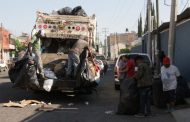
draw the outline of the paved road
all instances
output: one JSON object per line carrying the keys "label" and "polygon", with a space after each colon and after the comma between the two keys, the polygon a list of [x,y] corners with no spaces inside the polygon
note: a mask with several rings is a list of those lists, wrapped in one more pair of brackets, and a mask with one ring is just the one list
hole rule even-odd
{"label": "paved road", "polygon": [[[111,69],[102,80],[98,89],[98,94],[94,93],[91,95],[82,95],[73,97],[69,97],[62,94],[57,93],[51,94],[45,94],[37,95],[32,92],[11,88],[11,84],[8,78],[7,73],[0,73],[0,122],[18,122],[22,121],[37,122],[176,122],[170,114],[165,114],[164,110],[160,110],[153,107],[153,111],[159,115],[151,118],[136,118],[133,116],[121,116],[113,114],[107,114],[104,112],[116,111],[117,107],[119,92],[114,90],[114,85],[113,78],[114,80],[114,75]],[[30,99],[41,100],[47,102],[51,102],[53,107],[69,107],[68,104],[70,103],[74,103],[73,107],[77,107],[79,110],[58,110],[50,112],[40,112],[35,110],[39,107],[37,106],[28,106],[24,108],[7,108],[2,106],[2,103],[10,101],[19,101],[24,99]],[[89,105],[86,105],[85,102],[89,102]]]}

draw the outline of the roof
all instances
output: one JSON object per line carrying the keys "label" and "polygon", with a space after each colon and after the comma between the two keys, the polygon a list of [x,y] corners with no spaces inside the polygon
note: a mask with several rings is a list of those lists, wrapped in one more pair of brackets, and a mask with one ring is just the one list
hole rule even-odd
{"label": "roof", "polygon": [[183,21],[185,19],[189,19],[190,17],[190,8],[187,8],[186,10],[181,13],[181,14],[177,16],[177,22]]}
{"label": "roof", "polygon": [[[177,23],[179,23],[184,20],[187,19],[189,19],[190,17],[190,8],[187,8],[186,10],[181,13],[181,14],[177,16]],[[161,25],[160,25],[158,29],[153,31],[153,33],[157,32],[158,30],[160,32],[164,30],[169,28],[170,22],[166,22],[164,23]]]}

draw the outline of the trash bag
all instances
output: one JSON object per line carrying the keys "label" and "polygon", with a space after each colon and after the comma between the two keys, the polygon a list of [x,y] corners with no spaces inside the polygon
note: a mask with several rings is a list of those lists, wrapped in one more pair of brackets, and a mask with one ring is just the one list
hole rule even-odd
{"label": "trash bag", "polygon": [[[85,50],[81,53],[80,58],[80,62],[78,66],[77,67],[76,84],[76,88],[82,89],[86,89],[91,90],[98,85],[99,80],[98,77],[95,66],[93,64],[91,61],[89,61],[87,57],[88,57],[88,52],[89,51]],[[100,75],[99,76],[100,78]]]}
{"label": "trash bag", "polygon": [[86,17],[88,15],[86,13],[81,6],[78,6],[74,8],[71,13],[73,15],[79,16],[83,16]]}
{"label": "trash bag", "polygon": [[57,79],[57,77],[56,77],[54,72],[52,71],[50,71],[52,70],[48,68],[44,68],[44,73],[45,77],[52,79]]}
{"label": "trash bag", "polygon": [[73,9],[69,7],[65,7],[63,8],[58,10],[57,13],[60,15],[71,15],[72,10]]}
{"label": "trash bag", "polygon": [[187,81],[182,77],[178,78],[176,93],[176,100],[177,104],[180,104],[184,102],[184,99],[190,97],[190,90],[188,86]]}
{"label": "trash bag", "polygon": [[44,81],[43,88],[45,90],[48,92],[50,92],[52,88],[54,81],[53,79],[48,79]]}
{"label": "trash bag", "polygon": [[138,113],[139,107],[139,100],[138,91],[136,83],[133,79],[129,79],[127,80],[123,80],[120,85],[120,100],[119,102],[118,109],[117,113],[120,114],[134,115],[134,114]]}
{"label": "trash bag", "polygon": [[21,60],[15,63],[15,66],[9,70],[9,76],[12,83],[14,83],[14,87],[28,88],[35,89],[39,88],[40,86],[37,78],[36,69],[36,65],[34,64],[29,64],[30,61],[33,60],[33,57],[32,57],[28,55]]}

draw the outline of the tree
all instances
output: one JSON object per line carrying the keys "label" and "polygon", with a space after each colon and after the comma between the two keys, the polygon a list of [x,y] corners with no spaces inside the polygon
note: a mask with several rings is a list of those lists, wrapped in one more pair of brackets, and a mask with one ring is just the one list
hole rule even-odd
{"label": "tree", "polygon": [[152,4],[151,14],[153,18],[153,29],[156,29],[157,27],[156,17],[154,4]]}
{"label": "tree", "polygon": [[125,53],[130,53],[130,49],[126,48],[124,49],[120,49],[120,54]]}
{"label": "tree", "polygon": [[142,17],[140,13],[140,18],[138,20],[138,37],[141,37],[143,33],[142,30]]}
{"label": "tree", "polygon": [[22,51],[26,49],[26,46],[21,43],[17,38],[15,41],[16,52],[18,52]]}
{"label": "tree", "polygon": [[148,30],[148,9],[147,9],[145,22],[144,25],[144,33],[143,31],[144,35]]}
{"label": "tree", "polygon": [[138,18],[138,37],[140,37],[140,22]]}
{"label": "tree", "polygon": [[123,49],[120,49],[119,53],[121,54],[122,53],[130,53],[130,49],[131,47],[130,46],[126,44],[125,46],[127,47]]}

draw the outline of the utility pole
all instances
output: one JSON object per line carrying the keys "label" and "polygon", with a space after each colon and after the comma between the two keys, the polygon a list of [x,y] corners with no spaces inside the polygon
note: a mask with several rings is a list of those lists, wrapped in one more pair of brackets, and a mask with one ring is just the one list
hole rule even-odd
{"label": "utility pole", "polygon": [[171,3],[171,9],[170,22],[169,33],[168,48],[168,56],[170,57],[171,61],[172,64],[173,62],[174,54],[174,50],[175,40],[174,42],[175,38],[175,29],[176,25],[177,13],[177,8],[178,0],[172,0]]}
{"label": "utility pole", "polygon": [[105,55],[106,59],[108,55],[108,49],[107,45],[108,47],[107,42],[107,35],[109,32],[108,28],[103,28],[102,31],[103,32],[105,37],[104,44],[105,48],[104,49],[105,53],[104,51]]}
{"label": "utility pole", "polygon": [[152,20],[151,13],[151,0],[149,0],[147,1],[148,15],[148,35],[147,48],[147,52],[150,57],[151,57],[151,47],[152,43],[151,42],[151,24]]}
{"label": "utility pole", "polygon": [[161,63],[160,58],[161,46],[160,42],[160,38],[158,28],[160,24],[160,20],[159,7],[159,0],[156,0],[156,15],[157,19],[156,17],[157,25],[156,24],[157,28],[157,32],[156,43],[157,47],[156,45],[156,52],[155,50],[156,54],[156,74],[158,75],[160,72],[160,61]]}
{"label": "utility pole", "polygon": [[117,43],[117,48],[118,52],[117,50],[118,55],[116,56],[118,56],[120,52],[119,43],[120,40],[118,39],[120,39],[117,33],[116,32],[116,37],[117,41],[116,39]]}
{"label": "utility pole", "polygon": [[159,15],[160,17],[159,12],[159,0],[156,0],[156,11],[157,15],[156,13],[157,19],[157,29],[158,29],[160,22]]}
{"label": "utility pole", "polygon": [[1,22],[1,37],[0,40],[1,40],[0,44],[1,42],[0,47],[0,51],[1,55],[0,56],[2,61],[3,59],[3,24]]}
{"label": "utility pole", "polygon": [[115,52],[114,50],[115,58],[117,57],[116,53],[117,53],[116,49],[117,41],[117,36],[115,32],[114,35],[114,48]]}

